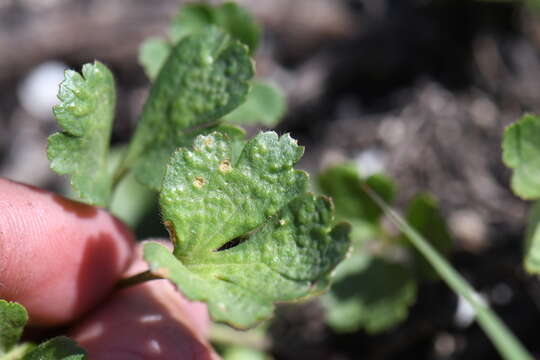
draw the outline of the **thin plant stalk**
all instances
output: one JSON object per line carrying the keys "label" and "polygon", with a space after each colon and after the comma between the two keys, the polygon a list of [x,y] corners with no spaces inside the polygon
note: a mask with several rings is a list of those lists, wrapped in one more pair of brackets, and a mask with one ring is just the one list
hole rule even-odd
{"label": "thin plant stalk", "polygon": [[504,359],[513,360],[533,360],[533,358],[521,343],[484,301],[481,297],[455,269],[450,265],[446,259],[437,252],[432,245],[404,220],[398,213],[385,203],[383,199],[364,183],[364,189],[373,201],[377,203],[388,217],[407,237],[416,248],[427,260],[433,267],[439,275],[455,293],[463,297],[471,306],[475,311],[477,320],[479,324]]}

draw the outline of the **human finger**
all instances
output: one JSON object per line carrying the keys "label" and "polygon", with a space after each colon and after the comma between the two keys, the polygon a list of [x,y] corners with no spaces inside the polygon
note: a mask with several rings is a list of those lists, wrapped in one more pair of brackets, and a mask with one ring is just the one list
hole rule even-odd
{"label": "human finger", "polygon": [[21,303],[28,309],[31,325],[58,325],[76,319],[104,298],[111,290],[124,271],[132,256],[133,240],[131,233],[121,222],[102,209],[79,203],[40,189],[0,178],[0,298]]}

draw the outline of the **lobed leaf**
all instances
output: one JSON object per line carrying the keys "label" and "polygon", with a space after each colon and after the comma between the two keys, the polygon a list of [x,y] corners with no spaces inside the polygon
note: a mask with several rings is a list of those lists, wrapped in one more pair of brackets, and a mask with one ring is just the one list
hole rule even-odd
{"label": "lobed leaf", "polygon": [[213,319],[241,328],[249,327],[271,315],[274,302],[296,300],[321,290],[321,283],[327,286],[329,273],[343,257],[348,249],[349,226],[345,224],[333,226],[333,206],[328,199],[307,193],[307,174],[292,168],[304,151],[287,135],[279,137],[273,131],[258,135],[247,143],[239,154],[235,156],[233,141],[223,134],[217,133],[196,138],[192,151],[181,149],[174,154],[167,168],[160,197],[163,217],[169,229],[174,246],[173,254],[158,244],[150,243],[145,246],[145,258],[150,264],[152,271],[173,281],[187,297],[193,300],[206,301]]}
{"label": "lobed leaf", "polygon": [[249,80],[253,74],[253,66],[245,47],[232,39],[229,35],[215,28],[210,28],[186,37],[176,45],[159,74],[143,109],[140,121],[133,139],[130,145],[125,163],[133,169],[138,180],[154,189],[159,189],[167,161],[173,151],[178,147],[189,146],[191,140],[199,134],[219,130],[240,134],[241,130],[228,127],[224,129],[215,127],[217,121],[244,101],[249,89]]}
{"label": "lobed leaf", "polygon": [[[446,255],[452,250],[452,239],[449,232],[446,221],[440,212],[436,199],[427,194],[418,194],[413,198],[408,207],[406,215],[406,219],[411,226],[429,241],[432,246],[442,255]],[[415,267],[418,275],[424,279],[429,280],[436,280],[440,278],[435,270],[424,257],[415,249],[414,254]]]}
{"label": "lobed leaf", "polygon": [[81,360],[86,359],[86,353],[82,348],[77,345],[75,341],[63,336],[59,336],[49,340],[37,346],[26,355],[24,356],[23,360]]}
{"label": "lobed leaf", "polygon": [[322,299],[326,309],[327,322],[336,332],[353,332],[363,328],[369,333],[379,333],[397,325],[405,319],[408,313],[408,309],[416,298],[416,282],[408,267],[395,263],[389,262],[380,258],[375,257],[365,266],[360,268],[355,272],[349,271],[342,277],[336,280],[332,286],[332,291],[325,295]]}
{"label": "lobed leaf", "polygon": [[114,80],[112,75],[105,65],[97,61],[92,64],[85,64],[82,69],[82,75],[72,70],[65,71],[65,80],[61,83],[58,98],[62,101],[52,109],[63,131],[50,136],[48,140],[48,156],[51,168],[59,174],[69,174],[71,178],[71,184],[79,200],[93,205],[106,206],[109,200],[111,191],[111,178],[107,170],[108,163],[107,159],[112,125],[116,103]]}
{"label": "lobed leaf", "polygon": [[28,320],[28,315],[25,308],[17,303],[0,300],[0,356],[10,351],[18,342],[22,334],[24,328]]}
{"label": "lobed leaf", "polygon": [[154,80],[165,62],[171,51],[172,45],[176,44],[182,39],[192,34],[199,32],[203,32],[213,27],[217,27],[226,32],[235,39],[246,45],[250,49],[250,53],[253,54],[258,44],[261,30],[250,14],[241,7],[234,3],[224,3],[216,7],[202,3],[190,3],[183,6],[171,22],[169,38],[170,42],[162,38],[156,37],[148,39],[142,44],[139,50],[139,61],[150,80]]}
{"label": "lobed leaf", "polygon": [[272,127],[276,125],[284,114],[286,109],[286,101],[282,92],[277,88],[269,84],[259,81],[253,81],[253,85],[245,103],[244,103],[223,118],[228,122],[247,125],[260,123],[268,127]]}
{"label": "lobed leaf", "polygon": [[395,187],[390,178],[383,175],[377,174],[371,176],[366,179],[361,178],[355,166],[351,164],[342,164],[331,167],[320,173],[317,179],[318,188],[325,194],[332,198],[336,208],[336,216],[338,220],[350,222],[353,227],[352,239],[360,241],[365,239],[377,232],[382,211],[372,199],[368,196],[363,187],[364,182],[367,185],[387,202],[391,202],[394,196],[395,191]]}
{"label": "lobed leaf", "polygon": [[535,199],[540,198],[540,146],[538,139],[540,136],[540,117],[532,115],[525,115],[518,121],[507,128],[504,133],[502,146],[503,148],[503,160],[506,165],[513,170],[511,182],[512,190],[519,196],[525,199]]}

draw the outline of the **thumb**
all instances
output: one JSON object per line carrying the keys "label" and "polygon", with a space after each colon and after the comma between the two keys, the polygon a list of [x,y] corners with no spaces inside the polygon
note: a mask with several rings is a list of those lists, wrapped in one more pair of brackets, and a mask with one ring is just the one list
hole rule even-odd
{"label": "thumb", "polygon": [[[209,360],[218,358],[204,337],[208,330],[209,320],[205,304],[187,301],[167,280],[153,280],[142,284],[121,290],[112,295],[99,309],[92,313],[78,326],[71,332],[71,336],[86,350],[92,360],[176,359]],[[140,259],[129,270],[130,275],[147,269],[147,265]],[[142,251],[138,251],[139,258]]]}
{"label": "thumb", "polygon": [[132,256],[133,240],[128,229],[104,210],[76,202],[46,191],[6,180],[0,178],[0,298],[21,303],[27,308],[30,316],[30,323],[36,325],[56,325],[74,320],[102,300],[111,290],[124,271]]}

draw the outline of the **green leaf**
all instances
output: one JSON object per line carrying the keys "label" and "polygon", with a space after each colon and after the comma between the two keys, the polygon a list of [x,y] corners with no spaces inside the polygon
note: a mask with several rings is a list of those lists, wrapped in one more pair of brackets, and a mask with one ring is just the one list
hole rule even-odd
{"label": "green leaf", "polygon": [[327,310],[327,322],[336,332],[353,332],[363,328],[369,333],[377,333],[387,330],[403,321],[407,316],[409,307],[416,299],[416,283],[410,270],[405,266],[374,257],[366,267],[361,267],[355,272],[350,272],[333,283],[331,291],[322,298],[323,304]]}
{"label": "green leaf", "polygon": [[[155,80],[171,51],[171,44],[176,44],[182,39],[189,35],[199,32],[203,32],[215,26],[227,33],[235,39],[246,45],[250,49],[250,53],[253,54],[258,44],[261,30],[249,13],[234,3],[225,3],[217,7],[202,3],[192,3],[184,5],[177,15],[172,21],[170,29],[170,43],[164,39],[160,38],[151,38],[146,40],[141,46],[139,50],[139,62],[143,67],[150,80]],[[280,101],[279,96],[279,91],[275,90],[274,101]],[[273,106],[272,111],[278,111]]]}
{"label": "green leaf", "polygon": [[195,140],[193,152],[182,148],[173,155],[167,169],[160,197],[163,218],[169,229],[174,245],[173,255],[158,244],[150,243],[145,246],[145,258],[150,264],[152,271],[173,281],[188,298],[207,302],[212,319],[241,328],[249,327],[271,315],[274,302],[296,300],[321,290],[317,283],[321,281],[326,285],[328,275],[345,254],[349,245],[348,239],[349,225],[341,224],[333,227],[333,208],[330,200],[307,193],[307,174],[292,168],[304,151],[287,134],[279,138],[273,131],[258,135],[246,144],[238,158],[234,160],[231,139],[219,133],[199,137]]}
{"label": "green leaf", "polygon": [[202,3],[190,3],[183,6],[178,13],[172,20],[170,28],[170,37],[172,42],[176,43],[185,37],[196,32],[202,31],[214,24],[216,24],[215,19],[214,7],[210,5]]}
{"label": "green leaf", "polygon": [[258,46],[261,30],[258,24],[254,20],[252,16],[243,8],[232,2],[226,2],[215,8],[216,18],[216,24],[224,29],[235,38],[248,46],[252,55],[254,53]]}
{"label": "green leaf", "polygon": [[286,109],[286,101],[282,92],[272,85],[259,81],[254,81],[253,86],[245,102],[232,112],[225,116],[224,120],[228,122],[247,125],[260,123],[268,127],[272,127],[276,125],[284,114]]}
{"label": "green leaf", "polygon": [[215,7],[207,4],[197,3],[188,4],[184,6],[173,20],[171,25],[170,34],[171,40],[175,43],[186,36],[190,34],[202,31],[210,26],[215,25],[228,33],[233,37],[249,47],[252,54],[257,48],[261,31],[260,28],[249,13],[241,7],[231,2],[227,2]]}
{"label": "green leaf", "polygon": [[155,37],[157,38],[150,38],[145,40],[140,47],[139,52],[139,62],[143,67],[148,78],[153,81],[157,76],[165,63],[171,51],[171,45],[164,39]]}
{"label": "green leaf", "polygon": [[22,360],[81,360],[86,358],[86,352],[72,340],[66,337],[58,336],[39,345],[27,354]]}
{"label": "green leaf", "polygon": [[503,160],[507,167],[514,169],[511,181],[512,190],[517,195],[525,199],[535,199],[540,198],[540,144],[538,140],[540,137],[540,117],[532,115],[526,115],[518,121],[507,128],[504,133],[502,146],[503,148]]}
{"label": "green leaf", "polygon": [[364,180],[360,176],[356,168],[353,164],[342,164],[331,167],[320,173],[317,179],[318,186],[321,191],[332,198],[335,205],[337,219],[350,222],[353,226],[353,231],[352,238],[355,240],[363,240],[377,232],[379,226],[378,222],[382,214],[381,210],[373,200],[368,196],[363,187],[364,182],[387,202],[391,202],[394,196],[395,191],[395,187],[391,179],[383,175],[377,174],[371,176]]}
{"label": "green leaf", "polygon": [[[157,207],[157,198],[155,192],[151,190],[137,181],[132,173],[128,173],[117,185],[110,202],[109,211],[118,218],[133,229],[135,229],[142,219],[152,210]],[[109,159],[109,169],[112,171],[117,168],[125,153],[127,146],[118,146],[111,149]]]}
{"label": "green leaf", "polygon": [[214,126],[219,119],[245,101],[249,88],[249,80],[253,75],[253,66],[245,47],[218,29],[212,28],[186,37],[176,45],[155,82],[143,110],[138,127],[129,148],[124,165],[133,168],[138,181],[155,189],[159,189],[167,160],[177,147],[190,146],[189,141],[198,134],[215,130],[206,128]]}
{"label": "green leaf", "polygon": [[540,206],[540,202],[536,201],[532,206],[529,211],[527,227],[525,239],[525,250],[524,265],[526,270],[532,274],[540,274]]}
{"label": "green leaf", "polygon": [[106,66],[97,61],[92,64],[85,64],[82,69],[82,75],[72,70],[65,71],[65,80],[61,83],[58,98],[62,101],[53,110],[59,124],[62,128],[63,132],[51,135],[48,140],[48,156],[51,168],[58,173],[71,175],[71,184],[79,200],[93,205],[106,206],[109,200],[111,191],[111,179],[107,170],[107,160],[112,124],[115,108],[115,88],[113,76]]}
{"label": "green leaf", "polygon": [[223,356],[223,360],[267,360],[272,359],[264,352],[259,350],[246,347],[238,346],[232,345],[234,346],[228,346],[225,350]]}
{"label": "green leaf", "polygon": [[[452,239],[449,233],[446,221],[440,212],[436,199],[427,194],[418,194],[412,200],[407,209],[406,218],[410,225],[423,236],[428,239],[430,243],[440,254],[445,255],[451,251],[452,247]],[[436,280],[440,278],[437,273],[421,253],[415,250],[415,265],[418,275],[427,280]],[[411,244],[408,240],[406,244]]]}
{"label": "green leaf", "polygon": [[17,360],[24,359],[25,355],[29,353],[32,349],[34,349],[36,345],[33,344],[28,342],[23,343],[15,345],[16,346],[12,347],[10,351],[4,354],[0,354],[0,360]]}
{"label": "green leaf", "polygon": [[13,302],[8,302],[4,300],[0,300],[0,355],[7,353],[12,347],[16,345],[28,320],[28,315],[26,309],[20,304]]}

